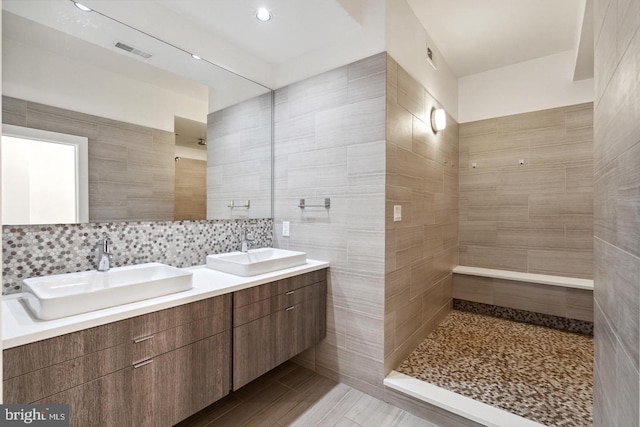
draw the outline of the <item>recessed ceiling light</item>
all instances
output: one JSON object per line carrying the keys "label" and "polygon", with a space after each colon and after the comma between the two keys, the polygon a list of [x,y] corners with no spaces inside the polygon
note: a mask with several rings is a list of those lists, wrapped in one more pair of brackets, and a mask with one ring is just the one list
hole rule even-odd
{"label": "recessed ceiling light", "polygon": [[265,8],[261,8],[257,10],[256,14],[256,18],[261,21],[264,22],[271,20],[272,16],[270,11]]}
{"label": "recessed ceiling light", "polygon": [[191,54],[192,58],[197,59],[195,60],[200,60],[203,59],[199,56],[195,54]]}
{"label": "recessed ceiling light", "polygon": [[92,10],[92,9],[80,3],[76,2],[74,2],[74,5],[79,9],[85,12],[91,12]]}

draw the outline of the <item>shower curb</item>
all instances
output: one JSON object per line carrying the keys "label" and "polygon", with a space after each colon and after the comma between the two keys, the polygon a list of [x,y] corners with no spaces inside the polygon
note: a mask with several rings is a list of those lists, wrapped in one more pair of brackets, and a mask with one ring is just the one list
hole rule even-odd
{"label": "shower curb", "polygon": [[428,403],[465,418],[490,427],[544,427],[544,425],[492,406],[472,399],[398,372],[394,370],[384,379],[383,384],[389,388],[424,402]]}

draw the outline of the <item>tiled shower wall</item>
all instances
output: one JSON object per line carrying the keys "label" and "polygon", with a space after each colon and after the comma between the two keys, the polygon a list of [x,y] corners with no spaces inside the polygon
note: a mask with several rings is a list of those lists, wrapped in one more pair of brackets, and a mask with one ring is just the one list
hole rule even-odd
{"label": "tiled shower wall", "polygon": [[[279,89],[275,93],[275,246],[305,251],[310,258],[331,262],[327,303],[327,338],[305,356],[304,362],[328,377],[348,383],[371,394],[383,395],[384,330],[385,138],[385,87],[386,55],[382,53]],[[324,204],[324,198],[330,198],[331,208],[318,207],[298,208],[301,197],[309,204]],[[282,221],[290,221],[290,237],[282,237]]]}
{"label": "tiled shower wall", "polygon": [[19,126],[87,137],[89,141],[89,222],[105,221],[173,220],[175,181],[175,137],[173,133],[36,103],[3,96],[3,123]]}
{"label": "tiled shower wall", "polygon": [[257,246],[272,247],[273,220],[269,219],[233,220],[157,222],[120,222],[56,225],[4,226],[2,238],[3,258],[3,294],[21,292],[23,278],[96,269],[96,244],[105,232],[112,241],[113,267],[150,262],[160,262],[179,267],[186,267],[204,264],[208,254],[238,250],[243,227],[247,227],[255,236]]}
{"label": "tiled shower wall", "polygon": [[[458,123],[448,114],[446,130],[433,134],[430,123],[431,108],[438,107],[437,101],[392,58],[387,55],[386,208],[385,315],[385,373],[396,368],[441,321],[451,309],[452,281],[452,268],[457,264],[458,250]],[[395,222],[393,216],[394,204],[402,207],[402,221]]]}
{"label": "tiled shower wall", "polygon": [[175,185],[174,220],[201,220],[206,219],[207,189],[206,182],[207,167],[206,161],[186,158],[181,158],[175,162]]}
{"label": "tiled shower wall", "polygon": [[593,111],[592,103],[583,104],[460,124],[460,264],[472,266],[565,276],[591,278],[593,270]]}
{"label": "tiled shower wall", "polygon": [[595,206],[595,275],[594,279],[595,299],[594,426],[636,426],[640,424],[639,393],[640,377],[639,369],[640,359],[639,325],[640,313],[640,82],[638,75],[640,68],[640,2],[625,0],[595,0],[594,4],[595,78],[594,136]]}

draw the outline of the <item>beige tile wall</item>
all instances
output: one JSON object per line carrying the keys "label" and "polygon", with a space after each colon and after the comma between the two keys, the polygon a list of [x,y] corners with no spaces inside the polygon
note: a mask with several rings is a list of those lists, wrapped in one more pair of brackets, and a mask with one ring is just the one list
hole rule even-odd
{"label": "beige tile wall", "polygon": [[[384,289],[385,94],[386,56],[382,53],[310,78],[275,91],[274,200],[274,244],[278,247],[305,251],[309,258],[331,262],[327,301],[327,337],[317,347],[295,360],[335,380],[347,383],[368,393],[383,395]],[[305,198],[307,204],[323,204],[325,196],[331,199],[331,208],[298,208],[299,199]],[[282,221],[290,221],[290,237],[282,237]]]}
{"label": "beige tile wall", "polygon": [[89,222],[105,221],[173,220],[175,175],[175,137],[173,133],[103,118],[45,105],[3,96],[3,123],[32,128],[87,137],[89,141]]}
{"label": "beige tile wall", "polygon": [[586,278],[591,278],[593,273],[593,111],[592,103],[577,105],[460,124],[460,264],[472,266]]}
{"label": "beige tile wall", "polygon": [[[447,115],[447,128],[437,134],[432,133],[429,120],[431,108],[438,105],[437,101],[399,65],[387,55],[386,199],[385,298],[384,347],[385,373],[397,367],[437,325],[451,308],[452,269],[458,262],[458,126],[451,116]],[[394,205],[402,205],[402,221],[394,223],[393,216]]]}
{"label": "beige tile wall", "polygon": [[[269,92],[207,115],[207,219],[269,218],[273,216],[272,205],[272,94]],[[237,205],[245,205],[249,199],[250,208],[229,208],[231,200]]]}
{"label": "beige tile wall", "polygon": [[[447,130],[434,138],[423,119],[435,101],[384,52],[280,89],[275,91],[274,202],[275,221],[274,246],[305,251],[309,257],[331,262],[327,301],[327,338],[315,348],[296,357],[295,361],[324,375],[399,406],[439,425],[464,426],[476,424],[423,402],[419,402],[383,386],[384,376],[407,356],[451,308],[451,270],[457,263],[457,125],[450,116]],[[325,197],[331,197],[331,208],[299,209],[297,203],[303,197],[314,203],[322,202]],[[403,222],[394,224],[390,218],[393,204],[403,204]],[[282,237],[282,221],[290,221],[290,237]]]}
{"label": "beige tile wall", "polygon": [[594,110],[595,236],[595,315],[594,426],[636,426],[640,424],[640,375],[639,371],[640,357],[640,110],[640,30],[640,2],[632,0],[595,0],[594,4],[595,56],[595,106]]}
{"label": "beige tile wall", "polygon": [[206,219],[206,180],[207,168],[206,161],[186,158],[180,158],[175,164],[175,183],[174,220],[199,220]]}
{"label": "beige tile wall", "polygon": [[506,307],[567,318],[593,322],[593,291],[589,290],[516,281],[460,274],[453,274],[453,298],[493,305],[501,307]]}

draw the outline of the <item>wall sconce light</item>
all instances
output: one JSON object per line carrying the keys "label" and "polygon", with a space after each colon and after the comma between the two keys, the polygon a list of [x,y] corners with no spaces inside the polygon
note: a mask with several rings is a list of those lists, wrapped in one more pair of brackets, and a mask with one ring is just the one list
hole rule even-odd
{"label": "wall sconce light", "polygon": [[431,126],[434,133],[446,129],[446,113],[444,109],[440,108],[433,107],[431,111]]}

